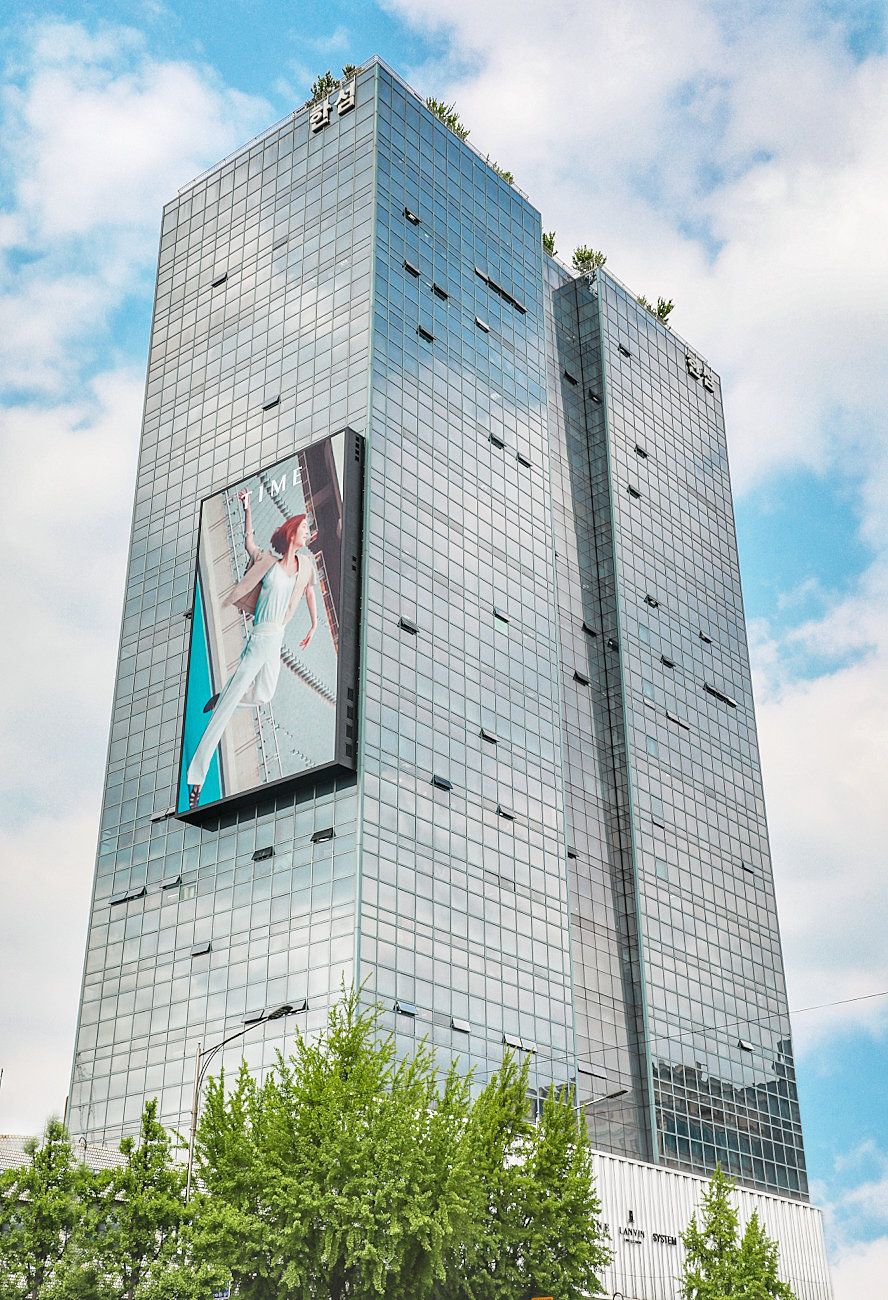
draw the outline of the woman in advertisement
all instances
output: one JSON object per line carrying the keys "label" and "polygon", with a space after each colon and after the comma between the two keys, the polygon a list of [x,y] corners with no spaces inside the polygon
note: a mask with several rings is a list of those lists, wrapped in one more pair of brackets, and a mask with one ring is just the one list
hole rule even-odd
{"label": "woman in advertisement", "polygon": [[253,707],[272,700],[278,681],[284,632],[304,595],[311,622],[308,632],[299,644],[305,649],[317,629],[317,573],[313,557],[305,548],[312,535],[305,513],[288,518],[271,536],[271,551],[264,551],[255,543],[249,492],[239,493],[244,512],[245,546],[250,561],[245,575],[226,598],[224,605],[234,605],[253,617],[252,627],[236,670],[216,697],[210,701],[211,715],[187,769],[186,779],[189,789],[189,807],[196,809],[212,758],[228,724],[238,707]]}

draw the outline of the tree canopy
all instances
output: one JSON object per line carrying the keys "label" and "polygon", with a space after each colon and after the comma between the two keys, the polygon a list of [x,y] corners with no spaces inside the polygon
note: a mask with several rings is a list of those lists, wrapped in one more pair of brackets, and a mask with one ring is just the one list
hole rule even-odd
{"label": "tree canopy", "polygon": [[500,1068],[480,1089],[452,1065],[441,1071],[425,1041],[407,1058],[397,1055],[393,1038],[380,1032],[380,1007],[363,1008],[354,991],[333,1008],[323,1033],[298,1039],[294,1052],[258,1082],[243,1066],[230,1088],[223,1078],[209,1081],[197,1135],[197,1192],[186,1203],[184,1165],[151,1100],[145,1107],[138,1135],[122,1142],[117,1167],[94,1170],[74,1155],[66,1129],[55,1120],[27,1150],[28,1164],[0,1176],[0,1296],[5,1300],[200,1300],[228,1287],[244,1300],[513,1300],[526,1294],[557,1294],[560,1300],[574,1300],[599,1291],[599,1274],[611,1257],[601,1226],[586,1127],[568,1089],[550,1092],[535,1120],[528,1095],[529,1067],[507,1052]]}

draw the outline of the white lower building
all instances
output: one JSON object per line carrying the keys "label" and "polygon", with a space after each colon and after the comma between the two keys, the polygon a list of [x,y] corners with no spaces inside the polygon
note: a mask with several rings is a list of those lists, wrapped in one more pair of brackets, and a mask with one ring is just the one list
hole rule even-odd
{"label": "white lower building", "polygon": [[[614,1250],[614,1263],[603,1275],[604,1295],[610,1300],[678,1300],[685,1253],[681,1238],[708,1185],[708,1179],[598,1152],[594,1156],[597,1186]],[[779,1243],[780,1277],[790,1284],[799,1300],[832,1300],[832,1290],[823,1237],[821,1212],[808,1203],[736,1187],[734,1194],[742,1229],[755,1210],[768,1235]]]}

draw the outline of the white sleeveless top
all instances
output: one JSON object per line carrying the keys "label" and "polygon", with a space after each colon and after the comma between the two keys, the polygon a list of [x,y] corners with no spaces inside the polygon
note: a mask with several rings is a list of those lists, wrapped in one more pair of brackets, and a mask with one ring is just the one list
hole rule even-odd
{"label": "white sleeveless top", "polygon": [[[283,626],[285,621],[290,602],[299,574],[288,576],[284,571],[280,563],[275,562],[263,577],[254,615],[254,626],[264,623],[271,623]],[[299,561],[300,571],[308,562],[301,555]]]}

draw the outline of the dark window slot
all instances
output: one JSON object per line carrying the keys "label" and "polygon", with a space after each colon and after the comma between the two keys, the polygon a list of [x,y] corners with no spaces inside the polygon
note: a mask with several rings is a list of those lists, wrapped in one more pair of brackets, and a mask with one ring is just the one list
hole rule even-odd
{"label": "dark window slot", "polygon": [[701,641],[705,644],[710,645],[713,643],[711,638],[707,634],[700,630],[698,634]]}
{"label": "dark window slot", "polygon": [[665,655],[661,655],[661,663],[665,666],[671,669],[674,669],[676,665],[674,660],[669,657]]}
{"label": "dark window slot", "polygon": [[493,612],[495,619],[507,624],[510,622],[509,617],[502,609],[497,606],[493,606]]}
{"label": "dark window slot", "polygon": [[413,1003],[399,999],[395,1004],[395,1008],[396,1013],[412,1017],[417,1017],[417,1008]]}
{"label": "dark window slot", "polygon": [[627,484],[626,489],[629,495],[634,499],[640,499],[641,495],[640,491],[635,487],[633,485]]}
{"label": "dark window slot", "polygon": [[211,287],[216,288],[224,284],[228,278],[228,271],[213,279]]}
{"label": "dark window slot", "polygon": [[587,623],[583,620],[582,626],[582,630],[588,635],[592,637],[598,637],[598,632],[592,627]]}
{"label": "dark window slot", "polygon": [[602,400],[599,394],[591,389],[588,390],[588,395],[591,401],[596,405],[600,405]]}
{"label": "dark window slot", "polygon": [[646,594],[644,599],[646,604],[647,604],[653,608],[659,608],[660,603],[658,599],[650,594]]}
{"label": "dark window slot", "polygon": [[434,341],[434,334],[422,326],[418,326],[416,331],[420,338],[428,342]]}
{"label": "dark window slot", "polygon": [[432,783],[435,787],[444,791],[451,791],[453,788],[453,783],[446,778],[435,773],[432,777]]}
{"label": "dark window slot", "polygon": [[211,951],[212,945],[210,941],[204,941],[206,942],[196,944],[192,946],[190,954],[192,958],[198,956],[206,954]]}
{"label": "dark window slot", "polygon": [[480,734],[481,738],[490,743],[494,744],[498,744],[498,738],[494,732],[486,728],[482,727],[480,730]]}
{"label": "dark window slot", "polygon": [[261,861],[269,858],[274,855],[274,850],[273,846],[266,846],[256,850],[252,856],[252,860],[255,862]]}
{"label": "dark window slot", "polygon": [[468,1021],[453,1016],[450,1023],[452,1029],[461,1033],[468,1034],[470,1033],[470,1025]]}
{"label": "dark window slot", "polygon": [[618,351],[622,356],[627,357],[631,357],[631,352],[624,344],[620,343],[618,346]]}
{"label": "dark window slot", "polygon": [[489,440],[492,445],[498,449],[504,449],[505,445],[505,442],[495,434],[491,433],[489,435]]}
{"label": "dark window slot", "polygon": [[440,286],[436,284],[432,284],[433,292],[440,300],[445,301],[449,298],[449,293]]}
{"label": "dark window slot", "polygon": [[414,636],[418,634],[418,626],[409,619],[402,615],[399,620],[399,625],[400,629]]}
{"label": "dark window slot", "polygon": [[501,818],[512,821],[516,820],[516,813],[508,805],[499,804],[497,807],[497,813]]}
{"label": "dark window slot", "polygon": [[717,688],[707,683],[704,683],[704,690],[715,698],[733,708],[737,708],[737,702],[729,696]]}
{"label": "dark window slot", "polygon": [[477,316],[474,319],[476,327],[477,327],[484,332],[489,334],[490,328],[486,322]]}
{"label": "dark window slot", "polygon": [[578,379],[571,373],[566,369],[563,372],[563,376],[571,385],[576,386],[578,383]]}
{"label": "dark window slot", "polygon": [[264,403],[262,409],[266,411],[270,410],[279,405],[281,399],[279,395],[278,395]]}
{"label": "dark window slot", "polygon": [[685,730],[690,731],[690,724],[669,710],[666,710],[666,716],[668,720]]}
{"label": "dark window slot", "polygon": [[636,444],[634,449],[636,453],[640,458],[644,459],[648,459],[648,453],[645,448],[638,444]]}
{"label": "dark window slot", "polygon": [[315,831],[311,837],[311,843],[319,843],[331,840],[334,836],[334,829],[332,826]]}
{"label": "dark window slot", "polygon": [[529,468],[532,463],[529,457],[528,457],[520,451],[516,453],[516,460],[524,467]]}
{"label": "dark window slot", "polygon": [[404,261],[404,267],[414,278],[419,278],[420,274],[420,269],[406,259]]}
{"label": "dark window slot", "polygon": [[421,218],[407,207],[405,205],[403,212],[404,216],[412,225],[419,225],[421,222]]}
{"label": "dark window slot", "polygon": [[576,669],[573,675],[575,681],[582,685],[586,686],[590,685],[590,678]]}

